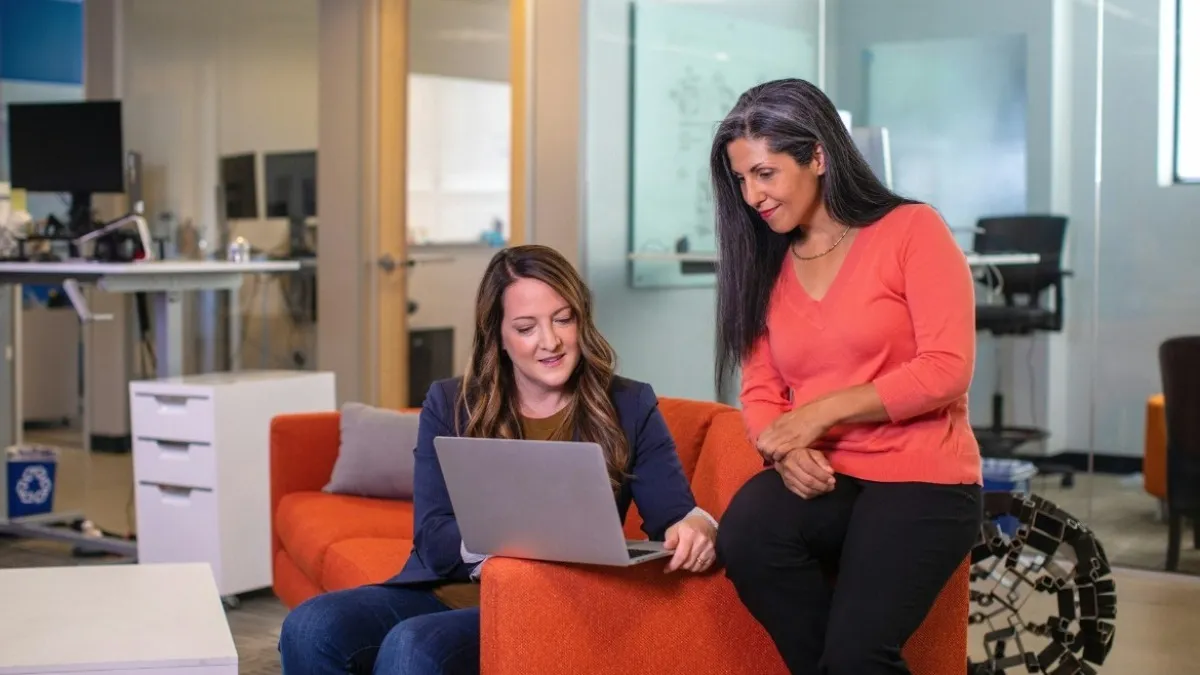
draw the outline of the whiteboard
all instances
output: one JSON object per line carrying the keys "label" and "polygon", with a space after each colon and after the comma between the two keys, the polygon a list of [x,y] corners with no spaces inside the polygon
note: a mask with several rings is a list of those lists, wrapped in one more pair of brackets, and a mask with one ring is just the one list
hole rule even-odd
{"label": "whiteboard", "polygon": [[[772,79],[795,77],[816,81],[816,37],[803,31],[683,6],[637,3],[632,8],[630,243],[632,253],[675,253],[686,243],[688,253],[715,252],[716,244],[708,157],[715,128],[747,88]],[[635,287],[712,286],[713,274],[684,274],[678,263],[649,260],[631,261],[631,284]]]}

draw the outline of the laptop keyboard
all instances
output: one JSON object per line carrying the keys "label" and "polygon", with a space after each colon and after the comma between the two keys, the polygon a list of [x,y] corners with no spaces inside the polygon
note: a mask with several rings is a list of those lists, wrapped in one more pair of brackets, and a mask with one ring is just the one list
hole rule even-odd
{"label": "laptop keyboard", "polygon": [[627,548],[627,552],[631,559],[635,559],[642,556],[651,555],[657,551],[644,549],[634,548]]}

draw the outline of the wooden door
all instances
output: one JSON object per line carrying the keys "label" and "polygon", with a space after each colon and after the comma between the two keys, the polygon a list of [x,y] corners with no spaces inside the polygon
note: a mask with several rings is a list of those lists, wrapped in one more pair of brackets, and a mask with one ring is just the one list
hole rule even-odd
{"label": "wooden door", "polygon": [[377,82],[376,106],[367,106],[367,114],[372,116],[378,142],[373,161],[376,165],[378,180],[373,196],[375,223],[372,251],[375,262],[372,275],[373,325],[372,338],[374,373],[368,373],[367,381],[373,383],[377,405],[387,408],[403,408],[409,405],[409,342],[408,327],[406,206],[408,37],[408,0],[378,0],[378,58],[374,72]]}

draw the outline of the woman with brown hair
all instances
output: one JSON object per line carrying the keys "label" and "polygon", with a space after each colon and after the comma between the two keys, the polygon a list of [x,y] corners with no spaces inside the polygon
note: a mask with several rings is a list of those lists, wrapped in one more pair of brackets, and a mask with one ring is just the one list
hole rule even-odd
{"label": "woman with brown hair", "polygon": [[484,557],[466,551],[432,443],[439,436],[590,441],[603,447],[618,512],[623,520],[631,502],[636,502],[646,534],[675,552],[666,569],[703,572],[714,563],[716,526],[712,518],[697,507],[651,386],[615,376],[615,353],[592,322],[590,292],[568,261],[551,248],[532,245],[504,249],[491,260],[480,285],[476,303],[476,333],[465,376],[435,383],[428,392],[421,413],[414,476],[414,548],[402,572],[386,583],[320,595],[295,608],[285,620],[280,639],[281,662],[286,675],[314,675],[331,673],[450,674],[479,672],[479,579]]}

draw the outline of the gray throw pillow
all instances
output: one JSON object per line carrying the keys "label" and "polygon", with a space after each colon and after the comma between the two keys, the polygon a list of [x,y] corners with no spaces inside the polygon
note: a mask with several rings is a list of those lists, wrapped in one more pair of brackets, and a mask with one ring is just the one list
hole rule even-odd
{"label": "gray throw pillow", "polygon": [[330,481],[322,490],[329,493],[388,499],[411,499],[413,494],[413,452],[416,445],[419,415],[373,407],[360,403],[351,402],[342,405],[340,423],[340,448]]}

